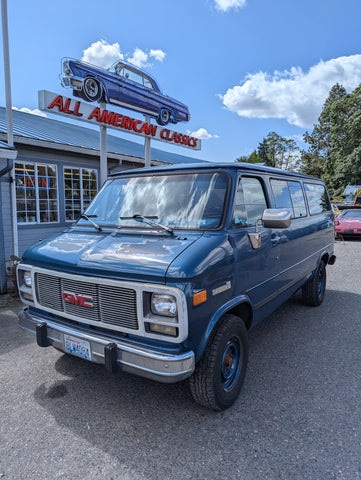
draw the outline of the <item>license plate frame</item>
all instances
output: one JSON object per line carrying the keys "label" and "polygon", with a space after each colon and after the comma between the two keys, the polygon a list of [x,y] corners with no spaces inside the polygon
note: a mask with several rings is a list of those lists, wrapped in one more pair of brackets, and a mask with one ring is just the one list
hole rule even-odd
{"label": "license plate frame", "polygon": [[91,350],[89,342],[67,334],[64,334],[64,344],[66,352],[78,357],[91,361]]}

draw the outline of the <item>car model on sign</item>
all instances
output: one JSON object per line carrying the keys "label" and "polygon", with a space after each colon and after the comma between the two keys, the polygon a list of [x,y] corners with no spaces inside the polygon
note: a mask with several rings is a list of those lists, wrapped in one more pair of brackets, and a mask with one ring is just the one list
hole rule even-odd
{"label": "car model on sign", "polygon": [[324,182],[312,177],[247,163],[229,164],[211,164],[157,167],[112,174],[80,219],[66,231],[44,240],[27,250],[17,268],[18,284],[21,300],[29,307],[19,314],[19,326],[34,333],[40,347],[52,346],[64,352],[105,366],[109,372],[124,371],[167,383],[176,382],[189,377],[192,395],[199,404],[215,410],[222,410],[231,406],[237,398],[246,375],[249,345],[249,330],[300,289],[306,305],[318,306],[323,302],[326,286],[326,266],[334,263],[334,217]]}
{"label": "car model on sign", "polygon": [[190,115],[188,107],[182,103],[163,94],[154,78],[137,67],[122,60],[115,63],[109,68],[105,69],[79,60],[64,58],[62,62],[62,72],[60,76],[62,87],[71,87],[75,96],[80,97],[89,102],[101,101],[138,111],[155,119],[159,125],[189,121]]}
{"label": "car model on sign", "polygon": [[361,236],[361,208],[359,209],[350,209],[342,210],[335,220],[335,231],[336,237],[353,236]]}

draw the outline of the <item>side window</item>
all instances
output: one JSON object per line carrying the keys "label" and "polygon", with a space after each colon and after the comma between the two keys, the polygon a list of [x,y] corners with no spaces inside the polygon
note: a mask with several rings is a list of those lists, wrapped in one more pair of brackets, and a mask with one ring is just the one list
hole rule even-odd
{"label": "side window", "polygon": [[244,226],[255,225],[257,219],[262,217],[263,212],[267,207],[267,203],[261,183],[257,178],[249,177],[241,177],[239,181],[236,193],[235,200],[233,220],[233,225],[239,227]]}
{"label": "side window", "polygon": [[146,88],[153,89],[153,86],[151,81],[147,76],[143,75],[143,83]]}
{"label": "side window", "polygon": [[306,216],[307,212],[305,202],[302,191],[302,188],[299,182],[282,180],[276,180],[271,180],[271,185],[275,200],[275,204],[276,208],[285,208],[290,210],[293,218],[297,218]]}
{"label": "side window", "polygon": [[311,215],[319,214],[320,213],[331,210],[331,206],[326,189],[325,189],[324,185],[317,184],[305,183],[304,185],[309,208]]}
{"label": "side window", "polygon": [[288,182],[283,180],[271,180],[271,185],[275,200],[275,204],[276,208],[285,208],[290,209],[293,215],[293,209],[292,202],[288,186]]}
{"label": "side window", "polygon": [[143,79],[142,75],[135,71],[131,69],[125,67],[120,70],[119,75],[131,81],[136,83],[143,84]]}
{"label": "side window", "polygon": [[288,184],[291,197],[293,205],[294,213],[294,217],[296,218],[303,217],[307,216],[307,213],[305,201],[301,186],[299,182],[289,182]]}

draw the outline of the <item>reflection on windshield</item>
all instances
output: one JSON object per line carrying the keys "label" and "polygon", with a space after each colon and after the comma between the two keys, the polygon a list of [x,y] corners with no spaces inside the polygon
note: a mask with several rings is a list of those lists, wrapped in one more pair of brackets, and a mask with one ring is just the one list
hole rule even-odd
{"label": "reflection on windshield", "polygon": [[[194,173],[190,174],[179,174],[132,177],[109,180],[86,211],[87,216],[96,215],[97,224],[124,227],[139,227],[137,220],[130,218],[135,215],[156,218],[156,222],[172,228],[197,229],[214,229],[220,225],[225,201],[228,179],[226,173]],[[79,224],[87,223],[80,219]],[[143,224],[142,228],[147,226]]]}

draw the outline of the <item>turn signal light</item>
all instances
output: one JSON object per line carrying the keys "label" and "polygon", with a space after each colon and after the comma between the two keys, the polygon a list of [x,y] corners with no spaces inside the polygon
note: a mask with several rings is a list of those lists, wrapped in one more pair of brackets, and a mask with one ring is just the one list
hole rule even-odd
{"label": "turn signal light", "polygon": [[193,305],[196,306],[207,301],[207,291],[205,290],[201,290],[203,291],[198,292],[193,295]]}

